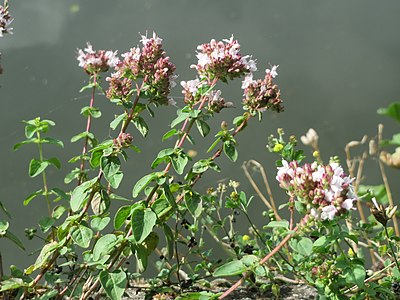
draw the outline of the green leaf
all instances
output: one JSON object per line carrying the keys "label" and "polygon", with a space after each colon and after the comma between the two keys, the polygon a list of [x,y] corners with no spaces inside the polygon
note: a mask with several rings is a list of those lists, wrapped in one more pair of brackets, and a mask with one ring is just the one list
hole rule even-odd
{"label": "green leaf", "polygon": [[23,202],[24,206],[26,206],[37,196],[43,193],[43,190],[41,189],[29,195]]}
{"label": "green leaf", "polygon": [[87,181],[76,187],[73,191],[71,195],[71,198],[70,205],[73,212],[76,212],[82,208],[84,203],[87,199],[89,192],[89,188],[90,190],[92,186],[97,180],[97,178],[94,178],[93,180]]}
{"label": "green leaf", "polygon": [[55,157],[53,157],[51,158],[46,160],[48,163],[54,166],[58,169],[62,168],[61,167],[61,164],[59,160]]}
{"label": "green leaf", "polygon": [[78,168],[76,168],[73,170],[65,176],[64,181],[64,183],[68,184],[77,179],[78,179],[78,178],[81,173],[80,169]]}
{"label": "green leaf", "polygon": [[304,256],[310,256],[312,253],[313,243],[311,239],[306,237],[303,237],[299,240],[291,240],[291,242],[289,243],[293,250],[299,253]]}
{"label": "green leaf", "polygon": [[176,210],[178,209],[176,202],[176,200],[172,192],[171,193],[170,185],[166,184],[163,184],[163,194],[168,201],[171,206]]}
{"label": "green leaf", "polygon": [[34,159],[33,158],[30,162],[29,169],[29,176],[31,177],[35,177],[40,174],[48,167],[49,163],[50,162],[45,161],[41,161]]}
{"label": "green leaf", "polygon": [[11,219],[11,215],[10,214],[6,208],[0,200],[0,208],[8,217],[9,218]]}
{"label": "green leaf", "polygon": [[213,143],[207,150],[207,154],[208,153],[214,149],[218,144],[220,142],[221,138],[217,138]]}
{"label": "green leaf", "polygon": [[146,270],[148,263],[148,256],[147,249],[142,245],[135,245],[134,248],[135,250],[136,264],[138,268],[138,271],[142,273]]}
{"label": "green leaf", "polygon": [[123,206],[121,207],[120,207],[115,215],[114,222],[114,228],[118,231],[121,227],[129,217],[132,209],[131,206]]}
{"label": "green leaf", "polygon": [[90,225],[90,227],[95,231],[102,231],[109,223],[111,219],[109,218],[111,217],[102,217],[104,218],[99,217],[95,217],[91,220]]}
{"label": "green leaf", "polygon": [[18,143],[13,146],[13,149],[14,151],[18,149],[23,145],[33,143],[35,143],[36,139],[35,138],[31,138],[31,139],[26,140]]}
{"label": "green leaf", "polygon": [[172,259],[174,252],[174,242],[175,240],[173,232],[169,226],[165,223],[164,222],[163,228],[167,244],[167,248],[168,256],[169,259]]}
{"label": "green leaf", "polygon": [[215,269],[214,273],[213,274],[214,277],[223,277],[239,275],[243,274],[246,270],[246,267],[241,260],[235,260],[230,262],[229,262]]}
{"label": "green leaf", "polygon": [[326,248],[330,242],[326,236],[320,236],[313,244],[313,251],[318,252],[324,252]]}
{"label": "green leaf", "polygon": [[0,290],[0,292],[2,292],[10,290],[15,290],[21,287],[23,287],[29,285],[22,280],[24,279],[18,278],[12,278],[11,276],[11,278],[1,281]]}
{"label": "green leaf", "polygon": [[257,256],[253,255],[244,255],[240,260],[246,267],[250,267],[254,266],[259,263],[259,258]]}
{"label": "green leaf", "polygon": [[103,189],[94,195],[93,199],[91,202],[91,207],[95,215],[101,215],[108,211],[108,210],[110,206],[110,199],[106,190]]}
{"label": "green leaf", "polygon": [[123,175],[119,170],[120,170],[120,163],[121,165],[119,158],[115,156],[109,156],[105,157],[103,156],[101,160],[101,168],[103,171],[104,176],[109,183],[110,183],[113,188],[117,188],[119,185],[122,179]]}
{"label": "green leaf", "polygon": [[157,158],[152,162],[151,167],[153,169],[154,169],[159,165],[169,159],[170,158],[166,158],[162,157],[164,158]]}
{"label": "green leaf", "polygon": [[82,87],[79,92],[80,93],[81,93],[87,89],[90,89],[96,86],[95,84],[91,82],[92,83],[87,84],[87,85]]}
{"label": "green leaf", "polygon": [[94,139],[94,135],[92,133],[85,131],[83,132],[82,132],[76,135],[71,138],[71,143],[73,143],[79,141],[81,139],[85,139],[87,138],[92,140]]}
{"label": "green leaf", "polygon": [[175,149],[173,148],[167,148],[162,150],[158,153],[157,158],[164,158],[171,155],[175,152]]}
{"label": "green leaf", "polygon": [[57,206],[53,209],[52,216],[53,218],[57,220],[58,219],[63,215],[66,210],[67,209],[63,206]]}
{"label": "green leaf", "polygon": [[105,270],[100,272],[99,277],[102,286],[108,296],[113,300],[118,300],[122,299],[122,297],[126,288],[127,282],[127,278],[126,273],[121,270],[118,270],[113,272],[109,272]]}
{"label": "green leaf", "polygon": [[49,300],[56,296],[59,292],[56,290],[50,290],[39,297],[34,299],[35,300]]}
{"label": "green leaf", "polygon": [[91,116],[94,118],[100,118],[101,116],[101,112],[98,108],[86,106],[81,109],[81,114],[86,117]]}
{"label": "green leaf", "polygon": [[174,299],[177,300],[205,300],[218,299],[218,294],[215,294],[211,292],[203,291],[201,292],[190,292],[179,294],[181,295]]}
{"label": "green leaf", "polygon": [[64,145],[62,141],[60,140],[49,137],[46,137],[41,139],[41,143],[53,144],[59,146],[59,147],[64,148]]}
{"label": "green leaf", "polygon": [[389,200],[387,194],[387,192],[385,187],[382,183],[382,185],[360,185],[358,189],[358,194],[360,197],[364,197],[360,200],[362,201],[367,201],[372,204],[371,200],[373,196],[377,199],[378,203],[380,203],[384,205],[388,205],[389,204]]}
{"label": "green leaf", "polygon": [[99,150],[93,151],[90,158],[89,162],[92,168],[95,168],[99,166],[100,164],[101,159],[103,155],[103,150],[101,149]]}
{"label": "green leaf", "polygon": [[104,256],[110,253],[110,252],[118,242],[117,237],[113,234],[107,234],[103,236],[96,242],[96,243],[93,249],[93,260],[96,261],[100,260]]}
{"label": "green leaf", "polygon": [[210,161],[206,159],[203,159],[198,161],[193,165],[192,169],[193,173],[203,173],[208,170]]}
{"label": "green leaf", "polygon": [[385,115],[390,117],[394,119],[399,122],[400,122],[400,103],[392,103],[386,108],[379,108],[377,111],[377,113],[381,115]]}
{"label": "green leaf", "polygon": [[136,183],[134,187],[132,192],[133,198],[136,198],[141,191],[151,182],[157,178],[157,174],[155,173],[151,173],[143,177],[138,181]]}
{"label": "green leaf", "polygon": [[146,137],[149,129],[148,130],[148,126],[142,117],[139,116],[132,120],[135,126],[142,135],[144,137]]}
{"label": "green leaf", "polygon": [[34,271],[40,268],[47,263],[47,261],[57,248],[59,244],[55,241],[45,245],[44,246],[36,260],[36,262],[25,270],[25,275],[29,275]]}
{"label": "green leaf", "polygon": [[171,211],[172,207],[167,199],[163,197],[158,197],[154,202],[151,207],[152,209],[156,214],[158,219],[162,218],[165,215],[169,212]]}
{"label": "green leaf", "polygon": [[71,228],[72,234],[71,232],[71,237],[75,243],[79,246],[83,248],[88,248],[90,244],[91,240],[93,236],[93,231],[89,228],[80,224],[79,226],[73,227]]}
{"label": "green leaf", "polygon": [[138,244],[142,243],[146,238],[152,231],[157,221],[157,217],[155,213],[149,208],[144,209],[142,206],[132,210],[131,218],[132,230],[133,230],[132,237],[134,242]]}
{"label": "green leaf", "polygon": [[39,226],[42,232],[47,232],[54,224],[55,223],[55,219],[50,217],[42,217],[39,222]]}
{"label": "green leaf", "polygon": [[178,117],[177,117],[172,121],[170,127],[171,125],[171,128],[175,127],[178,124],[182,122],[188,118],[189,116],[189,114],[187,113],[182,113],[181,110],[178,110],[177,113],[178,113]]}
{"label": "green leaf", "polygon": [[25,134],[26,138],[30,139],[31,138],[34,136],[37,131],[37,127],[34,125],[29,124],[25,126]]}
{"label": "green leaf", "polygon": [[169,130],[166,134],[165,132],[164,136],[163,134],[162,141],[164,141],[168,139],[177,134],[178,134],[178,130],[174,129]]}
{"label": "green leaf", "polygon": [[184,169],[189,160],[187,156],[185,154],[181,153],[179,155],[173,156],[171,157],[171,161],[172,165],[175,170],[179,175],[183,174]]}
{"label": "green leaf", "polygon": [[[54,188],[51,190],[53,193],[53,194],[57,195],[58,198],[61,199],[69,201],[69,199],[70,197],[62,190],[58,188]],[[54,201],[56,201],[55,199]]]}
{"label": "green leaf", "polygon": [[223,147],[224,152],[229,159],[233,162],[235,162],[236,161],[238,157],[238,153],[236,149],[235,144],[231,141],[225,141]]}
{"label": "green leaf", "polygon": [[191,215],[196,219],[201,215],[203,209],[202,202],[202,201],[199,195],[194,193],[186,193],[185,196],[185,203]]}
{"label": "green leaf", "polygon": [[198,130],[203,137],[207,136],[208,135],[210,131],[210,127],[209,126],[205,121],[199,119],[195,121],[197,122],[196,123]]}
{"label": "green leaf", "polygon": [[115,118],[110,124],[110,128],[113,130],[115,130],[119,124],[120,124],[122,120],[123,121],[126,116],[126,114],[124,113],[120,115]]}
{"label": "green leaf", "polygon": [[360,288],[364,287],[364,282],[366,275],[365,267],[359,264],[350,264],[352,265],[344,270],[344,274],[346,282],[351,284],[355,284]]}
{"label": "green leaf", "polygon": [[282,220],[280,221],[272,221],[268,223],[265,227],[270,228],[282,228],[289,229],[289,222],[286,220]]}

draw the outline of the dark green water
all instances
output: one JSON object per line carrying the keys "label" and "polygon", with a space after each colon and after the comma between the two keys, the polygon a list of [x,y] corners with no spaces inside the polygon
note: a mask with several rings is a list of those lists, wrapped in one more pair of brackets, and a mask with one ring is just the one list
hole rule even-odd
{"label": "dark green water", "polygon": [[[11,150],[13,145],[24,138],[22,121],[38,116],[55,120],[58,125],[50,134],[65,141],[68,151],[62,153],[50,147],[47,156],[56,155],[61,157],[63,164],[61,172],[49,172],[52,187],[63,187],[63,177],[73,166],[65,162],[81,150],[81,145],[67,143],[70,137],[84,130],[84,119],[79,116],[80,107],[88,105],[89,95],[77,93],[87,78],[75,59],[76,48],[83,48],[88,40],[97,49],[118,49],[120,54],[139,43],[139,33],[156,31],[164,40],[164,48],[177,66],[178,81],[192,79],[195,74],[189,67],[195,60],[194,51],[197,45],[213,38],[220,39],[234,35],[242,45],[242,52],[252,54],[257,60],[260,73],[270,64],[280,64],[278,81],[287,110],[281,114],[266,113],[263,122],[250,124],[246,134],[238,136],[240,156],[238,164],[233,165],[224,158],[219,161],[224,173],[212,176],[198,185],[199,189],[204,189],[220,178],[230,178],[242,181],[242,188],[249,190],[249,185],[243,176],[240,166],[244,160],[256,159],[270,169],[270,179],[276,175],[273,166],[274,157],[265,151],[266,137],[282,126],[288,134],[303,135],[311,126],[319,132],[322,152],[325,158],[335,154],[344,157],[343,147],[348,141],[361,138],[363,134],[375,136],[377,122],[385,121],[387,136],[399,129],[390,121],[376,115],[376,109],[399,99],[400,91],[400,3],[396,1],[377,2],[373,1],[242,1],[234,0],[218,1],[150,0],[146,1],[106,0],[75,1],[59,0],[14,0],[9,5],[14,19],[14,35],[8,35],[0,40],[4,73],[0,78],[0,128],[1,170],[0,199],[13,215],[12,229],[26,244],[29,252],[35,250],[39,244],[25,240],[23,229],[34,225],[46,213],[44,201],[34,201],[25,209],[21,203],[25,197],[41,187],[41,178],[29,179],[27,170],[30,159],[38,153],[33,146],[25,147],[15,153]],[[143,140],[135,132],[135,140],[142,149],[142,154],[132,156],[124,169],[132,174],[123,182],[123,193],[128,196],[134,181],[150,170],[149,164],[161,147],[161,137],[175,113],[173,108],[161,108],[151,123],[149,139]],[[0,243],[5,267],[12,263],[24,267],[33,259],[1,238]],[[93,125],[100,138],[107,138],[109,134],[107,122],[113,114],[112,106],[99,96],[96,105],[103,109],[104,123]],[[240,81],[225,88],[225,99],[238,103],[241,98]],[[227,110],[221,114],[215,124],[223,120],[229,121],[241,111]],[[197,147],[200,157],[207,157],[202,151],[212,142],[208,139]],[[366,183],[380,183],[377,171],[368,176]],[[172,94],[179,103],[181,92],[178,85]],[[254,201],[255,211],[263,206]]]}

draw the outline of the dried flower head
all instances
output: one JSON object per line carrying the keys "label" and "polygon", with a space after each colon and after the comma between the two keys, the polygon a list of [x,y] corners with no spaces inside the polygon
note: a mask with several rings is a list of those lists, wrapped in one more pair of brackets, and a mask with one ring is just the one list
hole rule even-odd
{"label": "dried flower head", "polygon": [[393,207],[391,206],[385,208],[381,205],[379,205],[375,197],[371,198],[373,204],[370,208],[371,212],[377,221],[383,225],[384,226],[386,226],[388,221],[393,217],[397,209],[397,205]]}
{"label": "dried flower head", "polygon": [[92,45],[87,41],[87,47],[83,50],[78,48],[78,54],[77,59],[79,62],[79,66],[83,68],[88,74],[93,74],[101,72],[106,72],[111,68],[117,66],[119,62],[119,58],[117,56],[117,52],[101,50],[94,51]]}
{"label": "dried flower head", "polygon": [[316,219],[331,220],[346,213],[354,208],[354,202],[357,198],[353,191],[351,183],[353,180],[345,174],[342,167],[336,162],[332,162],[327,165],[322,165],[315,162],[312,164],[305,164],[300,167],[296,161],[288,162],[282,159],[282,167],[278,167],[278,172],[276,178],[279,182],[281,187],[286,190],[288,194],[293,200],[301,202],[304,206],[307,212]]}
{"label": "dried flower head", "polygon": [[314,149],[318,149],[318,141],[319,137],[316,131],[312,128],[310,128],[306,134],[305,136],[301,136],[301,140],[304,145],[308,145],[312,147]]}
{"label": "dried flower head", "polygon": [[392,153],[392,154],[382,150],[379,157],[382,162],[388,166],[395,168],[400,168],[400,147],[397,147],[394,153]]}

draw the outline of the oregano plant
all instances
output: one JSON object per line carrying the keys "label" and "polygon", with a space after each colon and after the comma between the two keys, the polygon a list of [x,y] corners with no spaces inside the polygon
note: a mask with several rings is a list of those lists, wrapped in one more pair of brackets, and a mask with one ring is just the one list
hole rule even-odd
{"label": "oregano plant", "polygon": [[[240,188],[240,183],[230,176],[229,183],[221,182],[204,191],[195,186],[209,172],[222,172],[218,159],[222,154],[233,163],[237,163],[239,137],[254,119],[261,121],[264,114],[283,112],[281,93],[276,81],[278,65],[269,66],[260,79],[255,79],[257,67],[251,55],[241,55],[239,42],[232,37],[221,41],[212,40],[197,47],[196,54],[197,62],[190,66],[197,73],[193,78],[180,82],[182,100],[175,100],[172,91],[176,91],[176,68],[164,49],[162,39],[154,34],[141,36],[140,45],[120,55],[115,51],[95,50],[90,43],[77,53],[78,64],[88,76],[88,84],[79,91],[90,98],[80,111],[85,123],[83,131],[72,136],[70,143],[80,143],[82,150],[69,160],[63,187],[53,187],[47,172],[49,168],[61,169],[60,159],[46,156],[47,147],[68,148],[69,144],[48,135],[55,121],[39,118],[25,121],[25,139],[14,146],[14,150],[24,147],[36,147],[37,153],[30,161],[28,171],[29,177],[41,177],[41,186],[22,201],[28,207],[44,200],[48,210],[38,222],[38,228],[26,229],[27,239],[40,238],[43,245],[33,264],[22,270],[13,265],[8,275],[1,272],[0,291],[5,299],[98,299],[105,297],[114,300],[122,300],[127,290],[144,277],[144,272],[152,266],[156,273],[146,280],[146,297],[156,299],[223,299],[245,284],[280,297],[280,283],[306,284],[314,288],[321,299],[396,299],[396,284],[400,280],[399,260],[399,238],[395,206],[385,177],[383,186],[361,186],[362,165],[368,154],[352,158],[346,145],[348,174],[337,156],[324,163],[318,148],[318,134],[311,130],[300,140],[314,149],[310,163],[293,135],[285,141],[283,129],[268,138],[267,149],[277,155],[275,180],[287,197],[279,207],[275,202],[265,170],[255,161],[244,163],[243,169],[259,198]],[[146,141],[150,126],[149,118],[157,118],[157,108],[163,105],[176,108],[176,115],[171,117],[170,129],[160,138],[166,146],[148,162],[149,170],[136,181],[132,180],[133,171],[123,168],[124,161],[144,158],[137,156],[141,146],[134,137],[140,133]],[[395,166],[395,156],[381,150],[384,146],[397,145],[398,137],[383,142],[380,131],[377,149],[369,156]],[[242,102],[232,103],[223,97],[220,86],[241,79]],[[197,140],[213,134],[215,138],[207,151],[196,156],[190,154],[187,145],[193,143],[195,130]],[[8,230],[9,223],[0,218],[0,237],[6,237],[23,249],[23,243]],[[95,135],[93,129],[100,122],[108,122],[111,131],[110,138],[103,140]],[[98,101],[109,101],[115,109],[113,120],[104,120]],[[261,199],[267,207],[260,213],[262,225],[258,224],[248,209]],[[228,107],[238,113],[231,121],[223,120],[217,129],[212,126]],[[213,290],[212,279],[225,277],[230,287],[222,291]],[[255,170],[259,172],[266,187],[265,194],[254,180]],[[131,194],[122,195],[119,188],[123,180],[131,186]],[[396,106],[379,112],[397,118]],[[244,220],[249,228],[245,233],[237,225],[238,219]],[[1,27],[10,25],[3,7]],[[10,215],[0,201],[1,212],[9,219]],[[363,206],[370,206],[370,216],[366,218]],[[212,240],[222,249],[215,249],[208,242]],[[366,255],[376,264],[369,268]],[[288,219],[282,218],[282,210],[288,211]],[[353,142],[351,146],[360,145],[365,142]]]}

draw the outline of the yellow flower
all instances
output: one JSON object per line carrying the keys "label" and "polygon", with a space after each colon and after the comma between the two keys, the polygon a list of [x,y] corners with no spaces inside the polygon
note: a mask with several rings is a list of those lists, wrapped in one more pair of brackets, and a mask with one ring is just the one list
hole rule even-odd
{"label": "yellow flower", "polygon": [[284,146],[282,144],[278,143],[274,145],[273,151],[276,152],[280,152],[283,148]]}

